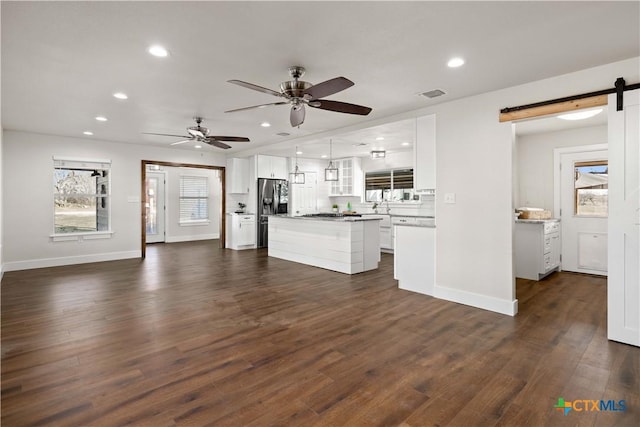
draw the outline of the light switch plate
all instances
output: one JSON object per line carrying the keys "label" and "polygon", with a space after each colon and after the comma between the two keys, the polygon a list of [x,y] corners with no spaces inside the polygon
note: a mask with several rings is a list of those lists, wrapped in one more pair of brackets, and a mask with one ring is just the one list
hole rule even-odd
{"label": "light switch plate", "polygon": [[456,202],[456,194],[454,193],[445,193],[444,196],[444,203],[451,204],[455,204]]}

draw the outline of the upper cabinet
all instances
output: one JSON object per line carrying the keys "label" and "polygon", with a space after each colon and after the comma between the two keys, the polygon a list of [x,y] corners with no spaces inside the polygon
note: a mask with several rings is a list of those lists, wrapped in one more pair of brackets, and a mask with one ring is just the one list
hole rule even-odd
{"label": "upper cabinet", "polygon": [[428,116],[418,117],[416,121],[416,140],[414,146],[414,190],[418,193],[436,188],[436,115],[429,115]]}
{"label": "upper cabinet", "polygon": [[249,193],[249,160],[241,158],[231,158],[227,160],[227,183],[228,193],[237,193],[244,194]]}
{"label": "upper cabinet", "polygon": [[362,196],[363,179],[363,175],[361,163],[361,159],[355,157],[353,158],[349,158],[334,160],[334,163],[339,171],[339,180],[329,182],[329,196]]}
{"label": "upper cabinet", "polygon": [[287,159],[284,157],[269,156],[263,155],[257,155],[257,164],[258,178],[264,178],[281,179],[288,180],[287,163]]}

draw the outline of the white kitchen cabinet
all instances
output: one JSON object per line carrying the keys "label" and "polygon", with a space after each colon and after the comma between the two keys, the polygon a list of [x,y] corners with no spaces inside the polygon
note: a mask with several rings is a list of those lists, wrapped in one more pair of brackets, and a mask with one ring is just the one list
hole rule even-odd
{"label": "white kitchen cabinet", "polygon": [[414,146],[414,191],[418,193],[424,192],[428,190],[432,190],[436,188],[436,118],[435,114],[416,118],[416,138]]}
{"label": "white kitchen cabinet", "polygon": [[267,178],[288,180],[287,161],[285,157],[258,155],[257,158],[257,164],[258,178]]}
{"label": "white kitchen cabinet", "polygon": [[227,160],[227,176],[226,174],[228,193],[244,194],[249,193],[249,160],[241,158],[231,158]]}
{"label": "white kitchen cabinet", "polygon": [[361,159],[355,157],[353,158],[349,158],[334,160],[334,165],[339,169],[339,180],[329,182],[329,196],[362,196],[363,178],[363,173],[361,163]]}
{"label": "white kitchen cabinet", "polygon": [[560,238],[561,234],[560,223],[558,220],[529,220],[518,220],[515,225],[515,268],[516,277],[533,280],[539,280],[545,276],[560,268]]}
{"label": "white kitchen cabinet", "polygon": [[254,248],[256,241],[256,230],[255,215],[251,214],[228,214],[227,229],[227,248],[234,249],[236,250]]}

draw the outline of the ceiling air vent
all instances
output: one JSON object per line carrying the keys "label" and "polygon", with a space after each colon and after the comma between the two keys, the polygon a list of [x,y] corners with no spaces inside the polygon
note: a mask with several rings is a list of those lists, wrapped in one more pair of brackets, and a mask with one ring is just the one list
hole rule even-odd
{"label": "ceiling air vent", "polygon": [[429,98],[435,98],[441,96],[445,94],[445,92],[439,89],[434,89],[436,90],[433,90],[421,93],[419,95]]}
{"label": "ceiling air vent", "polygon": [[279,132],[281,133],[277,133],[276,135],[284,137],[289,136],[290,136],[290,133],[284,132]]}

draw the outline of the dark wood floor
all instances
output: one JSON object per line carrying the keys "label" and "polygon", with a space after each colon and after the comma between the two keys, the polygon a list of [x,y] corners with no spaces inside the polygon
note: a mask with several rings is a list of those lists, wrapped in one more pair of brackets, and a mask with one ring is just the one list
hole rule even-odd
{"label": "dark wood floor", "polygon": [[[350,276],[267,257],[265,250],[238,252],[218,249],[215,241],[149,245],[147,261],[129,260],[5,273],[1,288],[2,354],[2,426],[50,425],[89,426],[135,425],[310,426],[544,426],[640,426],[640,349],[606,340],[606,280],[563,272],[541,282],[518,281],[519,315],[511,317],[399,290],[393,278],[393,257],[384,254],[380,270]],[[626,412],[570,412],[565,416],[553,408],[560,396],[567,400],[626,400]]]}

